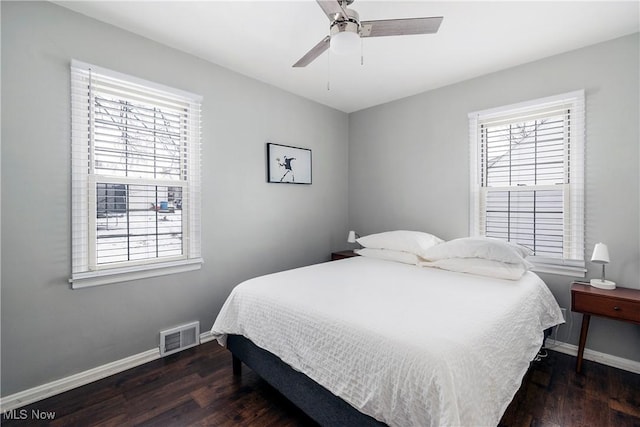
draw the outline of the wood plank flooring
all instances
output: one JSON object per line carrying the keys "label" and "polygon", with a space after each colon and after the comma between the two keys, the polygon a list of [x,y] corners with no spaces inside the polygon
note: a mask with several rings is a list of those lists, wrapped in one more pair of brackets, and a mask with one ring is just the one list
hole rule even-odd
{"label": "wood plank flooring", "polygon": [[[248,368],[244,368],[241,378],[232,376],[230,353],[215,342],[209,342],[198,347],[158,360],[16,410],[11,414],[3,414],[2,426],[257,426],[315,426],[317,425]],[[582,374],[575,374],[575,358],[551,351],[549,357],[535,363],[525,378],[522,386],[505,413],[499,426],[549,426],[640,427],[640,375],[585,361]],[[53,416],[53,420],[40,420],[36,417]]]}

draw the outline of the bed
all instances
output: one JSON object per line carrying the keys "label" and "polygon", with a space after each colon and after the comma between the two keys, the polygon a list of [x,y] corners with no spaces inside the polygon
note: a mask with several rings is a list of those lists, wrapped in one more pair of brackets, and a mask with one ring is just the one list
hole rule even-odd
{"label": "bed", "polygon": [[362,256],[285,271],[248,280],[234,288],[212,327],[212,333],[221,345],[227,345],[234,357],[234,370],[238,369],[242,360],[322,425],[386,425],[397,426],[496,425],[519,387],[523,377],[543,342],[543,331],[563,321],[559,307],[543,281],[532,272],[526,272],[517,280],[500,279],[392,261],[375,257]]}

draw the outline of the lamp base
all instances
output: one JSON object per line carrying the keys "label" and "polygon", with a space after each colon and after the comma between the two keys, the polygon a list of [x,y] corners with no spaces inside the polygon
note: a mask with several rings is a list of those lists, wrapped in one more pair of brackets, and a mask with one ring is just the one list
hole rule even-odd
{"label": "lamp base", "polygon": [[600,288],[598,289],[603,289],[612,290],[616,288],[616,283],[608,280],[596,279],[591,279],[590,284],[593,287]]}

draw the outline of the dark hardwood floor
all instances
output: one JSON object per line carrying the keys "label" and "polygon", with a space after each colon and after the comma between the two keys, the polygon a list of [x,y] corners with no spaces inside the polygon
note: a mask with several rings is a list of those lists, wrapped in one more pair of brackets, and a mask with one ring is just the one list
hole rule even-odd
{"label": "dark hardwood floor", "polygon": [[[16,410],[9,416],[3,414],[2,426],[48,425],[55,426],[314,426],[317,425],[248,368],[243,369],[242,377],[233,377],[230,354],[215,342],[209,342],[198,347],[158,360]],[[640,427],[640,376],[585,360],[582,374],[575,374],[575,358],[551,351],[549,357],[535,363],[525,378],[522,386],[505,413],[499,426],[549,426]],[[49,420],[38,420],[36,416],[53,417]]]}

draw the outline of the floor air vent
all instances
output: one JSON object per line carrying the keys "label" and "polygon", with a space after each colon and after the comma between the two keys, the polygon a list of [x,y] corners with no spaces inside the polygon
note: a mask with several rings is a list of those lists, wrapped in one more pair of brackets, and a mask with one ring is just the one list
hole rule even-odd
{"label": "floor air vent", "polygon": [[193,347],[199,344],[199,322],[194,322],[165,330],[160,332],[160,352],[161,356],[164,356],[175,353],[188,348]]}

